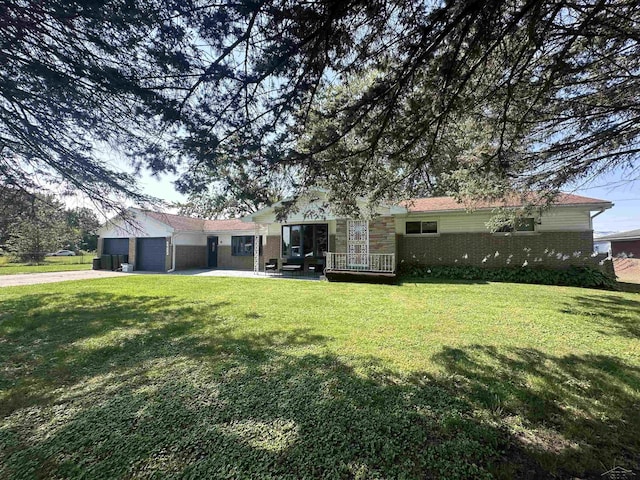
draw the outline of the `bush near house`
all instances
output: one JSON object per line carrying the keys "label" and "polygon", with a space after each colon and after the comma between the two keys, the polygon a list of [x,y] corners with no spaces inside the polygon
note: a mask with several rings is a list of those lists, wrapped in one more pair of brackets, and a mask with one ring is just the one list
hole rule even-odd
{"label": "bush near house", "polygon": [[541,267],[509,267],[489,268],[469,266],[440,266],[402,265],[399,270],[402,277],[416,279],[456,279],[535,284],[571,286],[606,289],[613,290],[617,289],[615,277],[592,267],[584,267],[572,266],[566,269],[557,269]]}

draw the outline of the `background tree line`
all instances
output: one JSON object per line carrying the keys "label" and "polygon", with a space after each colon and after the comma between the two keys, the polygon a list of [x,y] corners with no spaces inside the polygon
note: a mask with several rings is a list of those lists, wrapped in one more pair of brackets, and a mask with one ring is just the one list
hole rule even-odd
{"label": "background tree line", "polygon": [[75,252],[96,250],[97,246],[96,230],[100,223],[95,213],[87,208],[79,208],[67,209],[54,195],[29,195],[19,190],[0,189],[0,253],[12,256],[21,261],[36,262],[42,261],[47,254],[62,249],[67,249]]}

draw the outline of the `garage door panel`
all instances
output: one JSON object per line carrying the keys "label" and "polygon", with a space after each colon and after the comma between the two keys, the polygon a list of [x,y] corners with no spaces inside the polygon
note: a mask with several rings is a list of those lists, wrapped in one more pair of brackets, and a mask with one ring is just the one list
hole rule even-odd
{"label": "garage door panel", "polygon": [[103,238],[103,247],[102,254],[119,255],[128,255],[129,251],[129,238]]}
{"label": "garage door panel", "polygon": [[166,253],[166,240],[163,236],[156,238],[138,238],[136,248],[136,269],[143,271],[165,271],[166,269],[165,263]]}

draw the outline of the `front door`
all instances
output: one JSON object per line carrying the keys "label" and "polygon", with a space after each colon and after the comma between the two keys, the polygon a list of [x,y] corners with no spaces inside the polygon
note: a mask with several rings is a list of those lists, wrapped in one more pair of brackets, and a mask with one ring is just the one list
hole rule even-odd
{"label": "front door", "polygon": [[368,221],[364,220],[348,220],[347,247],[347,257],[348,267],[353,268],[367,268],[369,261],[368,249],[369,247],[369,236]]}
{"label": "front door", "polygon": [[217,268],[217,256],[218,236],[208,237],[207,240],[208,262],[208,268]]}

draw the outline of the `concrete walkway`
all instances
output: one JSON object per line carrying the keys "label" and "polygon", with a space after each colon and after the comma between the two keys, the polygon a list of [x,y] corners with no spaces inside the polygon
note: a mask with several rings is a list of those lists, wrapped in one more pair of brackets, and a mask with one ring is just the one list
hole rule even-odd
{"label": "concrete walkway", "polygon": [[[120,277],[134,275],[164,274],[160,272],[139,272],[127,273],[99,270],[84,270],[82,271],[71,271],[17,274],[11,275],[0,275],[0,287],[19,286],[77,280],[86,280],[113,277]],[[172,272],[170,275],[191,276],[239,277],[246,278],[277,279],[317,281],[319,277],[291,276],[284,276],[276,274],[265,275],[263,272],[257,275],[251,271],[229,270],[219,270],[189,270]]]}
{"label": "concrete walkway", "polygon": [[262,273],[256,274],[252,271],[230,270],[217,269],[213,270],[195,269],[193,270],[176,271],[171,273],[172,275],[191,276],[204,276],[227,277],[257,278],[266,279],[306,280],[311,280],[318,281],[319,277],[309,277],[301,275],[291,275],[283,276],[280,274],[266,274]]}
{"label": "concrete walkway", "polygon": [[95,279],[113,277],[121,277],[129,274],[117,272],[98,270],[83,270],[81,271],[68,271],[56,272],[34,273],[17,274],[11,275],[0,275],[0,287],[4,287],[30,285],[46,283],[52,283],[66,281]]}

